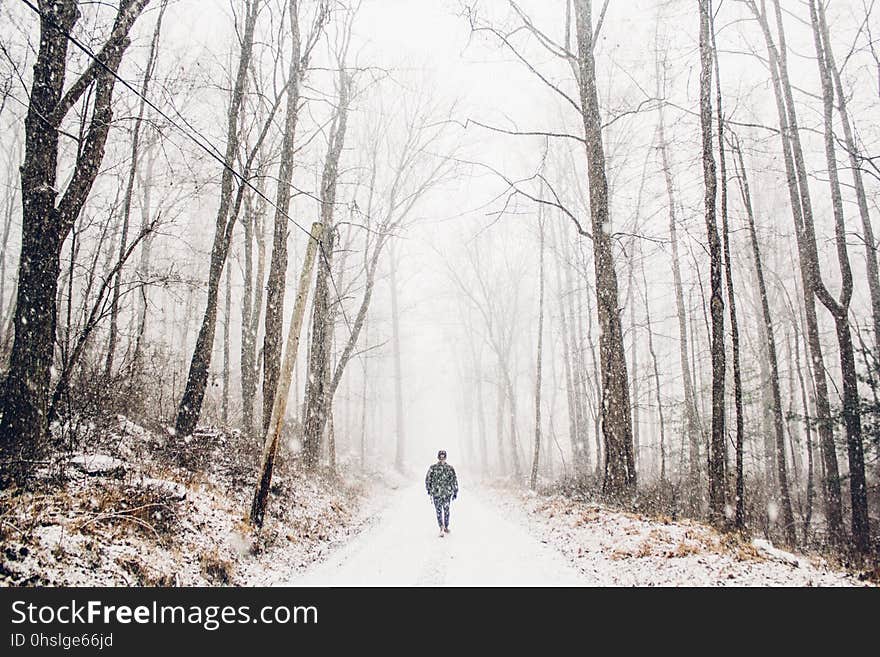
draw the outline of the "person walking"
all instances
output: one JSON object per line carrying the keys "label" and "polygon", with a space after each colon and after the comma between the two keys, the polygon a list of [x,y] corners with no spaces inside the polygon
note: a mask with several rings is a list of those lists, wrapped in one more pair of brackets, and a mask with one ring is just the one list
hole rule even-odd
{"label": "person walking", "polygon": [[430,466],[427,473],[425,482],[428,495],[432,498],[440,531],[439,536],[442,537],[450,531],[449,526],[450,506],[451,500],[456,499],[458,491],[457,477],[454,468],[446,461],[447,455],[446,450],[440,450],[437,455],[438,461]]}

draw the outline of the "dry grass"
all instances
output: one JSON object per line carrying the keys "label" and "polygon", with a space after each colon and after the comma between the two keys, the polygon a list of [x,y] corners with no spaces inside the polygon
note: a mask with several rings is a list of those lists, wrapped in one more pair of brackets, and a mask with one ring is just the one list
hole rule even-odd
{"label": "dry grass", "polygon": [[681,541],[676,547],[674,551],[669,551],[664,555],[668,558],[682,558],[701,553],[701,547],[691,542],[685,541]]}
{"label": "dry grass", "polygon": [[200,558],[201,573],[205,579],[215,584],[224,585],[231,584],[234,567],[231,561],[221,556],[216,550],[203,553]]}
{"label": "dry grass", "polygon": [[635,554],[636,557],[643,558],[648,557],[653,555],[653,543],[649,540],[644,540],[637,550]]}

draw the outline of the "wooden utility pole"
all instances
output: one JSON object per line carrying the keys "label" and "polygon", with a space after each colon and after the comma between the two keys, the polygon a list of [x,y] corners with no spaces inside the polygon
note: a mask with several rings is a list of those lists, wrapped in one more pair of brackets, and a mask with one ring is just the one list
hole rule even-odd
{"label": "wooden utility pole", "polygon": [[261,527],[263,523],[275,457],[285,415],[289,390],[299,342],[301,328],[306,306],[312,270],[318,245],[322,237],[323,223],[315,222],[312,227],[295,302],[278,384],[274,398],[269,426],[265,439],[261,462],[261,473],[252,504],[250,519],[252,524]]}

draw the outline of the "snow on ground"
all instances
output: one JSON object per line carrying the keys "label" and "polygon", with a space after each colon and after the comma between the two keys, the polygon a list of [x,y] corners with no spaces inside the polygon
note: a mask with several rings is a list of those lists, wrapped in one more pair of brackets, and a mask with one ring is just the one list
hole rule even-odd
{"label": "snow on ground", "polygon": [[301,482],[293,499],[271,499],[270,504],[286,506],[280,519],[270,516],[260,537],[246,524],[247,496],[209,483],[184,485],[151,477],[135,483],[97,478],[74,480],[53,494],[22,494],[14,503],[31,508],[10,513],[4,498],[3,550],[0,554],[0,585],[75,586],[161,586],[253,585],[268,577],[293,572],[311,562],[336,541],[346,538],[357,526],[356,500],[331,490],[326,486]]}
{"label": "snow on ground", "polygon": [[202,447],[209,469],[185,469],[163,459],[161,438],[126,421],[106,452],[75,456],[68,466],[68,480],[61,485],[48,484],[38,491],[0,491],[0,586],[156,585],[469,586],[718,586],[851,586],[864,584],[851,574],[833,570],[822,561],[786,552],[762,539],[747,541],[693,522],[645,518],[558,496],[543,497],[525,492],[465,486],[451,508],[451,534],[439,538],[433,507],[420,482],[394,474],[349,475],[348,479],[310,475],[282,466],[274,481],[265,528],[255,534],[246,521],[252,490],[254,465],[242,460],[241,444],[234,437],[207,433]]}
{"label": "snow on ground", "polygon": [[283,585],[338,586],[440,586],[561,586],[584,585],[590,583],[562,554],[532,537],[522,525],[500,516],[492,503],[470,491],[462,491],[458,499],[452,502],[450,520],[451,533],[440,539],[432,501],[425,493],[423,484],[419,483],[401,489],[389,505],[377,514],[372,523],[350,542],[331,554],[328,559],[305,571],[302,576],[276,582]]}
{"label": "snow on ground", "polygon": [[[287,539],[259,558],[251,558],[242,561],[236,583],[245,586],[274,586],[283,585],[316,562],[344,549],[351,540],[355,540],[364,529],[372,525],[376,515],[387,504],[388,496],[400,487],[399,479],[395,474],[381,475],[374,474],[374,483],[358,500],[353,510],[335,519],[335,523],[315,524],[315,518],[308,516],[316,509],[303,506],[295,515],[299,519],[292,524],[286,521],[276,523],[276,528],[287,533]],[[320,529],[309,529],[310,522]]]}
{"label": "snow on ground", "polygon": [[720,586],[856,586],[865,584],[851,574],[833,570],[820,560],[788,553],[759,538],[751,543],[694,522],[642,518],[557,496],[541,497],[526,493],[485,489],[466,489],[452,505],[451,535],[439,538],[432,506],[420,483],[402,489],[353,539],[298,576],[275,581],[276,585],[345,586]]}
{"label": "snow on ground", "polygon": [[208,461],[214,468],[192,470],[176,467],[155,451],[160,438],[124,419],[106,443],[108,453],[79,454],[68,460],[67,479],[62,485],[48,481],[36,491],[0,491],[0,586],[43,586],[256,585],[291,575],[323,554],[330,546],[356,532],[362,517],[361,504],[365,497],[381,497],[387,482],[381,477],[341,479],[304,475],[282,467],[274,480],[264,529],[256,535],[246,521],[256,469],[234,466],[225,455],[241,461],[239,445],[226,436],[210,436]]}
{"label": "snow on ground", "polygon": [[834,570],[820,559],[811,559],[781,550],[762,538],[748,541],[720,533],[709,527],[695,522],[645,518],[558,496],[542,497],[527,493],[513,495],[508,491],[485,491],[487,495],[506,516],[524,523],[531,534],[560,552],[579,570],[590,585],[605,586],[861,586],[866,584],[851,574]]}

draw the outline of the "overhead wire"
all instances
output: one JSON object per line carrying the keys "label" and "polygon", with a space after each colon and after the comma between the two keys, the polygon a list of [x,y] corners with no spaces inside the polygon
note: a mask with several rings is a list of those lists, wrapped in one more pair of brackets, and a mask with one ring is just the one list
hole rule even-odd
{"label": "overhead wire", "polygon": [[[335,280],[330,262],[321,239],[316,238],[304,227],[283,210],[266,195],[219,155],[219,149],[206,137],[181,116],[190,130],[196,134],[198,138],[176,121],[115,71],[106,65],[94,52],[61,26],[54,18],[44,13],[29,0],[20,0],[28,7],[62,34],[76,47],[167,121],[187,138],[191,140],[237,179],[241,185],[245,185],[311,239],[315,240],[319,251],[326,267],[328,276],[334,291],[335,296],[349,333],[349,339],[354,338],[354,330],[345,309],[340,291]],[[324,202],[315,195],[290,186],[298,192],[322,203]],[[175,109],[176,114],[181,114]]]}

